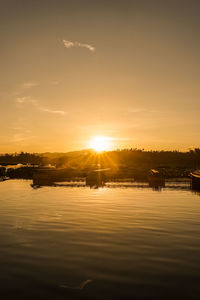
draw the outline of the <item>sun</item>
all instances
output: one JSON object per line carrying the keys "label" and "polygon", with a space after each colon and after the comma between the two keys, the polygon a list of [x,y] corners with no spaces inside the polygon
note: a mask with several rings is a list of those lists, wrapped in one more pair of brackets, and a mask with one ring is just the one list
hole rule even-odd
{"label": "sun", "polygon": [[110,146],[110,138],[105,136],[96,136],[92,138],[89,144],[89,147],[96,151],[96,152],[100,152],[109,150]]}

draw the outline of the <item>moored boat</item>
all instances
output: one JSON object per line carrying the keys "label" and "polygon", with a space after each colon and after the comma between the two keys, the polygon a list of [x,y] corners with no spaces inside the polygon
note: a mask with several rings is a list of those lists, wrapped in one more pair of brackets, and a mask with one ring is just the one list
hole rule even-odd
{"label": "moored boat", "polygon": [[0,182],[5,181],[9,179],[9,177],[3,176],[0,177]]}
{"label": "moored boat", "polygon": [[195,170],[197,171],[194,171],[190,173],[191,183],[191,188],[194,189],[200,190],[200,170]]}
{"label": "moored boat", "polygon": [[107,177],[105,173],[111,169],[108,168],[106,169],[99,169],[91,171],[86,177],[86,185],[92,187],[100,187],[104,185],[107,180]]}
{"label": "moored boat", "polygon": [[163,176],[159,171],[155,169],[151,169],[149,172],[148,177],[149,185],[152,187],[164,187],[165,185],[165,180]]}

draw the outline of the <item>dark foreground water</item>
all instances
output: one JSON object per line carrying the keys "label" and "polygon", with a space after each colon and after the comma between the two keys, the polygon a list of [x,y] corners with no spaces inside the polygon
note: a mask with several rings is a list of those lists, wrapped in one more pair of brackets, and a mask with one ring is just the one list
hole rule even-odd
{"label": "dark foreground water", "polygon": [[200,299],[200,196],[185,188],[179,189],[171,187],[164,189],[160,192],[146,188],[132,187],[102,188],[97,190],[84,187],[45,187],[38,189],[32,189],[29,181],[10,181],[0,182],[0,299],[47,299],[51,300],[72,299]]}

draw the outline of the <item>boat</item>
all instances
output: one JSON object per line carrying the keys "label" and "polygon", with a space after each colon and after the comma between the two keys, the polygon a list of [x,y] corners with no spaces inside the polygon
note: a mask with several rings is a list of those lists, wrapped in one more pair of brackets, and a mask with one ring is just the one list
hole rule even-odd
{"label": "boat", "polygon": [[151,169],[148,174],[148,179],[150,188],[151,187],[164,187],[165,185],[165,180],[163,176],[159,171],[155,169]]}
{"label": "boat", "polygon": [[102,186],[106,183],[107,179],[106,172],[110,170],[109,168],[105,169],[99,169],[91,171],[86,177],[86,186],[95,187],[97,188]]}
{"label": "boat", "polygon": [[191,188],[193,189],[200,190],[200,170],[195,170],[197,171],[194,171],[190,173],[191,183]]}
{"label": "boat", "polygon": [[2,176],[1,178],[0,176],[0,182],[1,182],[5,181],[9,179],[10,178],[6,176]]}
{"label": "boat", "polygon": [[74,179],[74,173],[75,175],[74,169],[70,168],[48,168],[43,167],[45,168],[36,168],[33,173],[33,185],[44,186],[50,186],[54,184],[56,182],[61,182],[71,180],[73,177]]}

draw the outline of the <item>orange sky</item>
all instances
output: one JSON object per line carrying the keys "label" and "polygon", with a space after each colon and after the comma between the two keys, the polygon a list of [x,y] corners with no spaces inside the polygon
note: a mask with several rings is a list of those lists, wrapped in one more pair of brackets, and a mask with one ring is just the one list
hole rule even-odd
{"label": "orange sky", "polygon": [[29,151],[35,152],[56,151],[62,152],[87,148],[92,136],[101,135],[112,137],[111,148],[177,149],[182,150],[199,147],[200,121],[199,115],[200,105],[200,58],[200,21],[199,16],[200,2],[195,0],[185,1],[113,0],[109,1],[67,0],[42,0],[10,0],[1,2],[0,19],[0,66],[0,99],[1,103],[0,118],[0,133],[1,139],[0,152]]}

